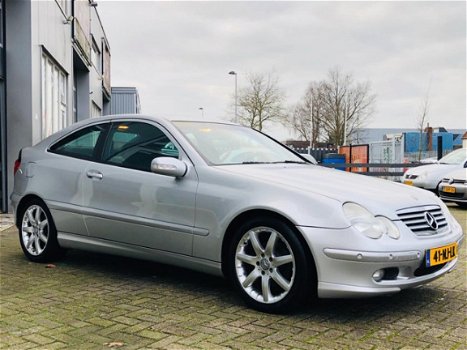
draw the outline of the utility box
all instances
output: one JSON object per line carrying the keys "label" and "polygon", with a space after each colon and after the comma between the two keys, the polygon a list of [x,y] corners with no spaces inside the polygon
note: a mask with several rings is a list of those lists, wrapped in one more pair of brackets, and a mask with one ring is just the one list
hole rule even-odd
{"label": "utility box", "polygon": [[[345,164],[346,160],[346,158],[345,154],[329,153],[323,156],[322,164]],[[345,170],[345,167],[340,167],[338,166],[334,169]]]}
{"label": "utility box", "polygon": [[111,87],[111,105],[110,114],[137,114],[141,113],[140,101],[138,92],[135,87]]}

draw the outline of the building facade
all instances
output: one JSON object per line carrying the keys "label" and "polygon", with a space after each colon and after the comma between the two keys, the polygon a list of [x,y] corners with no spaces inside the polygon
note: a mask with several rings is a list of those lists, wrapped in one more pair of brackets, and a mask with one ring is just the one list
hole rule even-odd
{"label": "building facade", "polygon": [[[415,147],[418,151],[418,143],[420,139],[420,131],[415,128],[357,128],[349,138],[349,143],[358,144],[364,144],[386,140],[396,135],[405,135],[406,143],[407,147],[406,152],[411,152]],[[443,136],[443,142],[448,149],[451,149],[462,146],[462,136],[466,129],[450,129],[448,130],[442,127],[432,128],[431,136],[436,139],[439,135]],[[426,145],[431,144],[426,140],[427,136],[426,131],[422,137],[425,141],[421,140]],[[427,149],[424,145],[423,149]]]}
{"label": "building facade", "polygon": [[111,107],[110,114],[137,114],[141,113],[141,109],[139,95],[137,89],[134,87],[111,87]]}
{"label": "building facade", "polygon": [[[35,144],[55,132],[77,121],[110,113],[111,88],[110,79],[110,47],[97,11],[97,3],[91,0],[50,0],[42,1],[20,0],[1,0],[1,25],[3,38],[0,55],[5,53],[0,72],[0,108],[1,178],[1,200],[0,211],[6,211],[8,206],[8,197],[13,185],[13,164],[21,148]],[[6,97],[2,105],[1,90],[4,85]]]}

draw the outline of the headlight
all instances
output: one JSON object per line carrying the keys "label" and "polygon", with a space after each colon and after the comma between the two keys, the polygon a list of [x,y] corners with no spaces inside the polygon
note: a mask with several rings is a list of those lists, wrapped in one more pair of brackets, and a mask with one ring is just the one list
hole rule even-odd
{"label": "headlight", "polygon": [[386,228],[386,232],[385,233],[391,238],[395,239],[399,239],[400,235],[400,232],[396,225],[389,219],[383,216],[377,216],[376,219],[380,221],[385,227]]}
{"label": "headlight", "polygon": [[375,217],[373,214],[363,207],[355,203],[348,202],[343,205],[343,210],[345,215],[349,220],[354,228],[368,237],[373,239],[377,239],[381,237],[385,234],[394,239],[398,239],[400,237],[400,233],[396,225],[389,219],[383,216],[379,216]]}

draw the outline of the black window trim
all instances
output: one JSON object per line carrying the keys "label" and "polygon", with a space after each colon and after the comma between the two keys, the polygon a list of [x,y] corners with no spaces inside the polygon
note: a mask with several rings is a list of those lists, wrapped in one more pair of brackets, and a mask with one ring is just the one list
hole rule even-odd
{"label": "black window trim", "polygon": [[[58,139],[48,146],[46,151],[53,154],[66,157],[88,161],[96,163],[101,163],[103,143],[107,138],[108,133],[110,128],[111,122],[110,120],[106,120],[99,123],[90,123],[83,126],[77,129],[72,130]],[[96,149],[92,158],[92,159],[65,154],[60,153],[53,150],[52,149],[54,146],[63,141],[67,138],[85,129],[89,128],[100,125],[104,125],[104,131],[100,134],[96,143]]]}
{"label": "black window trim", "polygon": [[[177,140],[165,126],[151,119],[139,118],[126,118],[122,119],[107,119],[97,123],[92,122],[77,129],[72,130],[55,141],[47,147],[46,152],[52,153],[56,155],[66,157],[83,160],[95,163],[104,164],[109,166],[113,166],[135,171],[146,172],[146,171],[125,167],[103,161],[102,159],[104,150],[106,145],[110,130],[113,124],[125,122],[139,122],[148,124],[156,127],[162,131],[172,143],[176,146],[179,151],[179,156],[177,159],[187,162],[194,167],[194,164],[187,152],[184,149]],[[100,135],[96,146],[102,142],[102,144],[96,158],[91,160],[89,159],[76,157],[68,155],[57,153],[51,150],[52,147],[69,136],[86,128],[103,124],[107,124],[105,131]]]}

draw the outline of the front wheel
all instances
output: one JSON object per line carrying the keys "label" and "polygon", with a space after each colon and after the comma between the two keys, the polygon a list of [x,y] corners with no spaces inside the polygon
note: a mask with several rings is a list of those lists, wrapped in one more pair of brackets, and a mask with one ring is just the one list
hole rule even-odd
{"label": "front wheel", "polygon": [[20,216],[21,220],[21,224],[19,228],[19,238],[22,249],[26,257],[30,260],[36,262],[46,262],[60,256],[63,251],[59,246],[57,239],[57,232],[50,212],[44,202],[38,199],[33,199],[26,204],[21,211]]}
{"label": "front wheel", "polygon": [[305,296],[311,298],[312,276],[312,262],[308,261],[304,248],[297,236],[297,233],[284,222],[274,218],[258,218],[247,222],[238,229],[231,240],[228,258],[229,262],[229,272],[230,278],[248,305],[258,310],[266,312],[281,312],[287,310],[301,302]]}

